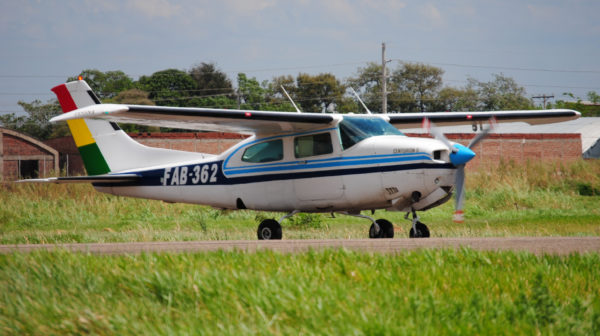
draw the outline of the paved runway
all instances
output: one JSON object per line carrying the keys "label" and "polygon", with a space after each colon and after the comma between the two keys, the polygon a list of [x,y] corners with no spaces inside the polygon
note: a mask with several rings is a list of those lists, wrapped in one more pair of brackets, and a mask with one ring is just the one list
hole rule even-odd
{"label": "paved runway", "polygon": [[565,255],[573,253],[600,253],[600,237],[511,237],[509,238],[440,238],[418,239],[371,239],[349,240],[291,240],[269,241],[209,241],[106,243],[58,244],[40,244],[0,245],[0,253],[25,252],[62,249],[75,252],[84,252],[96,254],[136,254],[144,252],[183,252],[188,253],[223,250],[228,251],[236,250],[252,252],[262,250],[269,250],[286,253],[302,252],[312,250],[337,249],[341,248],[354,251],[385,253],[397,253],[410,250],[438,248],[459,248],[466,247],[478,250],[499,251],[524,251],[540,255],[544,254]]}

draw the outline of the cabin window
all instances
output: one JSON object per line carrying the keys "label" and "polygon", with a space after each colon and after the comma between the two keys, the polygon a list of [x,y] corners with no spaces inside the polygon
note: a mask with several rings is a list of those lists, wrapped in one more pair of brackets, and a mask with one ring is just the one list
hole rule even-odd
{"label": "cabin window", "polygon": [[330,133],[321,133],[319,134],[315,134],[304,136],[296,137],[294,140],[294,152],[296,158],[300,158],[319,155],[329,154],[333,152],[332,143]]}
{"label": "cabin window", "polygon": [[246,162],[257,163],[276,161],[283,159],[283,141],[280,139],[260,143],[253,145],[247,148],[242,156],[242,161]]}
{"label": "cabin window", "polygon": [[353,116],[344,116],[343,120],[339,123],[340,137],[343,150],[347,149],[359,142],[365,139],[373,136],[390,135],[398,135],[403,136],[404,134],[386,121],[380,118]]}

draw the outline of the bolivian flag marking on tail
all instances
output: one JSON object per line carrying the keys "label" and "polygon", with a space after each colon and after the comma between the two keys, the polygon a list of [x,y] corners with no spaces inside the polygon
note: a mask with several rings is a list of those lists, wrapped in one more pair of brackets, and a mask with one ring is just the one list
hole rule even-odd
{"label": "bolivian flag marking on tail", "polygon": [[[109,173],[110,169],[97,144],[85,120],[83,119],[67,120],[67,122],[71,133],[82,158],[86,169],[89,175],[97,175]],[[59,102],[64,113],[75,110],[85,106],[78,106],[71,95],[65,84],[61,84],[52,89],[58,98]],[[89,100],[94,103],[98,98]]]}

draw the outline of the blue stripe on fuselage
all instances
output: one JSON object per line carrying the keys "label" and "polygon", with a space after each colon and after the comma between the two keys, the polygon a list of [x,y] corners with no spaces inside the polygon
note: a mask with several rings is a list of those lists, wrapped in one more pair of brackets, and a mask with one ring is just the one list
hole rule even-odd
{"label": "blue stripe on fuselage", "polygon": [[337,158],[318,160],[294,161],[295,165],[291,165],[288,163],[283,163],[266,165],[225,168],[225,175],[231,176],[241,174],[283,171],[305,170],[309,169],[332,168],[360,165],[373,165],[385,163],[404,162],[422,160],[431,160],[430,156],[424,153],[411,153],[409,154],[383,155],[364,156]]}
{"label": "blue stripe on fuselage", "polygon": [[[224,161],[219,161],[190,165],[136,172],[133,172],[141,177],[140,181],[125,184],[95,183],[94,186],[109,186],[114,187],[137,186],[182,186],[205,185],[232,185],[284,180],[351,175],[423,169],[457,169],[452,164],[446,163],[423,162],[417,163],[409,163],[390,165],[380,165],[372,159],[366,167],[363,162],[359,162],[362,166],[351,168],[339,168],[344,165],[331,166],[332,169],[309,171],[304,170],[292,172],[288,171],[284,172],[274,173],[263,170],[264,174],[259,174],[246,176],[228,177],[224,175],[221,168]],[[214,181],[210,179],[213,177],[210,167],[216,165],[219,169],[214,172]],[[195,179],[195,170],[197,166],[199,173],[202,178]],[[206,175],[202,175],[203,166],[207,166]],[[181,177],[185,171],[185,178]],[[294,167],[295,170],[303,168]]]}

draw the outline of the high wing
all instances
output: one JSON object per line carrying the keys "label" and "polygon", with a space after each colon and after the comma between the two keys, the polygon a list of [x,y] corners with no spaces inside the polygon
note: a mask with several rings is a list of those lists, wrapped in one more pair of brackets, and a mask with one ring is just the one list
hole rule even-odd
{"label": "high wing", "polygon": [[331,114],[283,112],[198,108],[110,104],[97,104],[74,110],[51,119],[52,122],[83,118],[102,119],[110,121],[143,125],[185,129],[243,133],[250,134],[272,134],[307,130],[329,125],[335,122],[336,118]]}
{"label": "high wing", "polygon": [[471,112],[436,112],[388,114],[389,122],[397,128],[401,129],[406,128],[420,128],[424,118],[426,118],[440,126],[445,126],[477,124],[481,122],[485,122],[493,118],[498,122],[525,122],[531,125],[562,122],[579,118],[581,114],[577,111],[565,109],[555,109],[551,110],[531,110],[509,111]]}
{"label": "high wing", "polygon": [[[52,122],[83,118],[100,119],[111,121],[144,125],[197,130],[244,133],[249,134],[273,134],[308,130],[335,124],[341,119],[340,115],[332,114],[284,112],[197,108],[110,104],[95,104],[66,113],[51,119]],[[420,127],[425,117],[440,126],[449,125],[476,124],[493,118],[498,122],[525,122],[531,124],[540,124],[561,122],[580,118],[580,113],[574,110],[562,109],[546,110],[497,111],[483,112],[446,112],[404,113],[380,115],[385,118],[389,118],[389,122],[399,129]]]}

